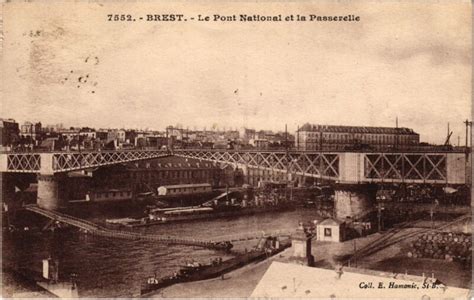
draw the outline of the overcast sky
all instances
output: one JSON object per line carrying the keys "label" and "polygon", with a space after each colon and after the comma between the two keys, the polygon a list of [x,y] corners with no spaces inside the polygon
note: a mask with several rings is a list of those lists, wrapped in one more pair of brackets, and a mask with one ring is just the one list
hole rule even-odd
{"label": "overcast sky", "polygon": [[[319,3],[213,5],[207,4],[173,4],[122,5],[112,4],[74,4],[62,8],[44,5],[7,5],[4,12],[4,40],[2,117],[10,117],[20,121],[40,121],[44,124],[64,123],[69,126],[148,128],[162,129],[167,125],[181,124],[192,129],[216,126],[220,128],[251,127],[261,129],[283,130],[286,122],[290,131],[305,123],[344,125],[395,126],[396,115],[401,126],[414,128],[424,141],[442,143],[445,139],[448,121],[454,133],[452,142],[456,144],[458,135],[464,141],[464,120],[471,116],[471,5],[467,2],[430,4],[426,1],[416,4],[384,3],[374,2],[328,5]],[[137,17],[152,13],[184,13],[188,17],[204,14],[275,14],[360,15],[360,22],[344,23],[311,22],[251,23],[186,22],[178,23],[143,22],[106,22],[108,13],[129,13]]]}

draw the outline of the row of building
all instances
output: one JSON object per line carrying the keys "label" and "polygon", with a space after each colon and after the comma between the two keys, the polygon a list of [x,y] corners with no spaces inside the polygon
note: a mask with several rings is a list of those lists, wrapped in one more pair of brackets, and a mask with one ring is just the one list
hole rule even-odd
{"label": "row of building", "polygon": [[83,127],[77,128],[73,127],[65,128],[62,124],[42,126],[41,122],[34,123],[30,122],[26,122],[20,125],[12,119],[0,119],[0,145],[3,150],[14,150],[19,151],[26,150],[57,150],[106,149],[129,148],[137,148],[149,147],[158,148],[168,145],[168,140],[163,132],[154,131],[119,129],[95,129],[87,127]]}
{"label": "row of building", "polygon": [[251,148],[266,149],[289,147],[290,148],[294,147],[294,135],[283,132],[274,132],[270,130],[258,130],[246,128],[225,130],[192,130],[169,126],[166,129],[166,136],[172,137],[173,141],[175,147],[200,148],[208,148],[247,149]]}
{"label": "row of building", "polygon": [[41,122],[36,123],[26,122],[20,126],[13,119],[0,119],[0,143],[4,149],[29,150],[33,149],[52,150],[108,149],[147,148],[161,148],[165,147],[186,148],[255,149],[339,150],[355,150],[362,148],[406,148],[420,146],[420,136],[413,129],[401,127],[342,126],[305,124],[298,128],[293,135],[286,132],[275,132],[267,130],[257,130],[248,128],[224,130],[190,130],[177,127],[169,126],[163,131],[123,129],[97,129],[86,127],[76,128],[72,127],[66,128],[60,124],[52,126],[42,126]]}
{"label": "row of building", "polygon": [[66,128],[61,124],[42,126],[41,122],[34,123],[26,122],[21,125],[11,119],[0,119],[0,143],[3,149],[28,150],[38,149],[45,150],[63,150],[137,148],[160,148],[164,147],[187,148],[256,148],[263,149],[287,147],[294,147],[294,136],[283,132],[275,133],[271,131],[250,129],[244,128],[240,130],[192,130],[169,126],[163,131],[126,129],[95,129],[87,127],[76,128],[72,127]]}

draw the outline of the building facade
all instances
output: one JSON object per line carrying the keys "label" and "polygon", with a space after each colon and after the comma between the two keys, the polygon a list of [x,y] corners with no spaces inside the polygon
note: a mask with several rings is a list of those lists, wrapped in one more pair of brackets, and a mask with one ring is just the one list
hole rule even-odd
{"label": "building facade", "polygon": [[156,192],[158,187],[170,185],[195,184],[208,184],[213,187],[232,186],[236,185],[236,171],[229,169],[221,169],[219,166],[209,162],[201,162],[197,160],[174,157],[155,159],[98,168],[91,171],[91,174],[80,176],[69,176],[67,185],[69,193],[67,198],[76,200],[85,198],[86,193],[90,191],[104,191],[113,189],[126,190],[130,190],[135,194],[146,192]]}
{"label": "building facade", "polygon": [[29,137],[34,140],[40,139],[42,134],[42,126],[41,122],[35,123],[29,122],[25,122],[25,123],[21,125],[21,131],[20,129],[21,136],[25,137]]}
{"label": "building facade", "polygon": [[0,144],[1,150],[9,150],[18,142],[19,138],[19,126],[17,122],[14,121],[16,120],[10,119],[0,119]]}
{"label": "building facade", "polygon": [[169,185],[161,186],[157,188],[158,194],[160,196],[169,196],[184,195],[200,193],[207,193],[212,192],[212,187],[211,185],[207,183],[202,183],[204,184],[189,184],[173,185]]}
{"label": "building facade", "polygon": [[317,125],[305,124],[295,132],[295,145],[298,150],[352,150],[363,145],[367,145],[373,148],[405,148],[419,144],[419,134],[408,128],[372,127],[344,126],[324,125]]}

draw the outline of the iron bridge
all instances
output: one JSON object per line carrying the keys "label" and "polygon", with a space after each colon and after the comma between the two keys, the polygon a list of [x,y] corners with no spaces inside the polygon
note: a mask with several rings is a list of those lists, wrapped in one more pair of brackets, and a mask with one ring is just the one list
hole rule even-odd
{"label": "iron bridge", "polygon": [[345,183],[381,182],[404,183],[455,184],[465,184],[467,175],[466,162],[467,157],[464,153],[456,152],[433,153],[407,152],[381,153],[371,152],[351,152],[281,151],[217,150],[175,150],[174,155],[178,156],[228,164],[245,169],[251,168],[268,170],[274,172],[282,172],[301,176],[327,179]]}
{"label": "iron bridge", "polygon": [[470,181],[468,168],[469,156],[461,152],[390,152],[341,152],[319,151],[243,150],[232,150],[178,149],[173,151],[163,150],[126,150],[66,152],[42,152],[20,153],[8,152],[0,153],[0,172],[14,172],[52,174],[135,161],[159,158],[173,155],[188,158],[198,159],[231,166],[248,170],[248,168],[261,169],[300,176],[326,179],[344,183],[345,182],[353,183],[376,182],[447,184],[465,184]]}

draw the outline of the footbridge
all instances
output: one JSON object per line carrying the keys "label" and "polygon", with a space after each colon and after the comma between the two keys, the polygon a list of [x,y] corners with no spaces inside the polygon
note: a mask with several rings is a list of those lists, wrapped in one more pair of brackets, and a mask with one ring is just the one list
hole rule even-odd
{"label": "footbridge", "polygon": [[229,235],[224,235],[213,238],[213,241],[224,242],[229,242],[233,243],[237,242],[253,240],[265,238],[270,237],[278,237],[289,238],[296,233],[295,229],[291,230],[281,230],[261,231],[257,231],[237,234]]}
{"label": "footbridge", "polygon": [[116,230],[104,227],[89,221],[56,211],[41,208],[35,205],[26,205],[25,209],[43,216],[55,221],[75,227],[82,231],[93,235],[110,238],[137,240],[154,241],[172,244],[201,247],[210,249],[221,250],[231,250],[233,242],[245,241],[250,240],[259,239],[272,236],[275,237],[290,237],[295,231],[259,231],[239,234],[237,235],[226,235],[215,237],[209,240],[190,238],[185,238],[167,235],[145,234],[137,232]]}
{"label": "footbridge", "polygon": [[217,241],[213,241],[185,238],[167,235],[162,235],[146,234],[128,231],[115,230],[107,228],[86,220],[74,217],[70,215],[64,214],[57,211],[53,211],[41,208],[35,205],[28,205],[24,207],[30,211],[46,217],[52,220],[72,226],[90,234],[103,237],[112,238],[135,240],[156,241],[171,244],[194,246],[218,250],[228,250],[232,245],[230,242],[221,240]]}

